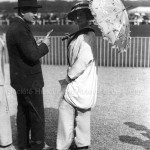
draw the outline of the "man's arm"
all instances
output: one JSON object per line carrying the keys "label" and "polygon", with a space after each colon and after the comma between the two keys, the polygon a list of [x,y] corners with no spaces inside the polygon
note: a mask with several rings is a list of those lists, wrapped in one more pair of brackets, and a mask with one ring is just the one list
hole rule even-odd
{"label": "man's arm", "polygon": [[19,47],[19,49],[26,58],[27,59],[30,61],[35,62],[41,58],[43,56],[48,53],[49,49],[48,51],[48,46],[46,45],[49,45],[45,42],[44,44],[44,42],[42,43],[38,46],[34,38],[31,33],[25,30],[18,30],[20,31],[16,32],[16,35],[17,39],[16,39],[18,47]]}
{"label": "man's arm", "polygon": [[94,60],[92,51],[91,42],[92,40],[90,36],[86,36],[86,37],[83,41],[80,47],[80,49],[79,53],[75,62],[68,70],[68,76],[69,78],[67,79],[72,80],[73,80],[79,77],[86,69],[90,63]]}

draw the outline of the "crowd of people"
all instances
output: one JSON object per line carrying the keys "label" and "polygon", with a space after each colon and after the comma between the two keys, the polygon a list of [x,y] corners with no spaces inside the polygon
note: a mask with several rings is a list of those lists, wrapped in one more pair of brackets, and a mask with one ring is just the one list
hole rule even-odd
{"label": "crowd of people", "polygon": [[139,25],[150,24],[150,15],[145,13],[134,13],[127,15],[129,16],[130,24],[137,25]]}
{"label": "crowd of people", "polygon": [[[65,25],[72,24],[75,23],[71,20],[70,20],[66,17],[67,13],[60,13],[62,14],[56,13],[52,13],[48,12],[42,13],[38,12],[40,13],[37,13],[36,20],[34,23],[34,24],[43,25],[48,24],[52,24]],[[130,22],[130,24],[137,25],[150,24],[150,15],[145,13],[130,13],[132,14],[128,14]],[[9,25],[12,19],[14,18],[18,15],[17,13],[13,13],[1,12],[0,15],[0,25],[5,24]]]}
{"label": "crowd of people", "polygon": [[[66,17],[67,13],[60,13],[62,14],[56,13],[48,13],[50,12],[40,13],[41,12],[37,13],[36,19],[34,23],[35,24],[41,25],[50,24],[56,24],[60,25],[71,24],[74,22],[72,21],[67,19],[69,18]],[[19,14],[15,13],[11,13],[1,12],[0,15],[0,25],[5,24],[9,25],[12,19],[16,17]]]}

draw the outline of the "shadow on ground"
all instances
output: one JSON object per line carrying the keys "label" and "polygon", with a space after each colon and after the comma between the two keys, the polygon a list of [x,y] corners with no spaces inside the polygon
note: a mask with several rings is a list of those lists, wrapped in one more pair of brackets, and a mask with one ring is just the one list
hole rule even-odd
{"label": "shadow on ground", "polygon": [[[55,148],[56,146],[56,140],[57,130],[58,110],[53,108],[45,108],[45,140],[48,145]],[[17,146],[17,131],[16,120],[16,116],[11,116],[11,124],[12,128],[13,144],[16,148]]]}
{"label": "shadow on ground", "polygon": [[146,127],[142,125],[139,125],[133,122],[125,122],[124,124],[131,128],[135,129],[137,131],[142,131],[142,133],[139,133],[142,135],[147,138],[148,138],[148,140],[144,140],[138,137],[134,137],[126,135],[123,135],[119,136],[119,139],[121,142],[130,144],[140,146],[147,150],[150,150],[150,130]]}

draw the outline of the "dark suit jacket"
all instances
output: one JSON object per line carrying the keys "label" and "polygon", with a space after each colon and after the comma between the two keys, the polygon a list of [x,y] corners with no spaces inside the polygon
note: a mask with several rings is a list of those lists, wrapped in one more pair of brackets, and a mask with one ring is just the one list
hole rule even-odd
{"label": "dark suit jacket", "polygon": [[39,46],[37,45],[35,40],[27,23],[20,18],[15,18],[12,22],[6,34],[6,39],[9,57],[10,63],[10,72],[11,86],[17,90],[19,89],[24,90],[29,89],[42,88],[44,85],[42,72],[41,68],[41,64],[39,60],[41,57],[48,53],[48,47],[43,43]]}

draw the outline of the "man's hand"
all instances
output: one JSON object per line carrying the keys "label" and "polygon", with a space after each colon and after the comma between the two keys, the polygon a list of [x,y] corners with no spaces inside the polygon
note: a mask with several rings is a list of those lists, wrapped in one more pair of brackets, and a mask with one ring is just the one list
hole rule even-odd
{"label": "man's hand", "polygon": [[36,42],[38,46],[42,43],[43,39],[40,39],[36,41]]}

